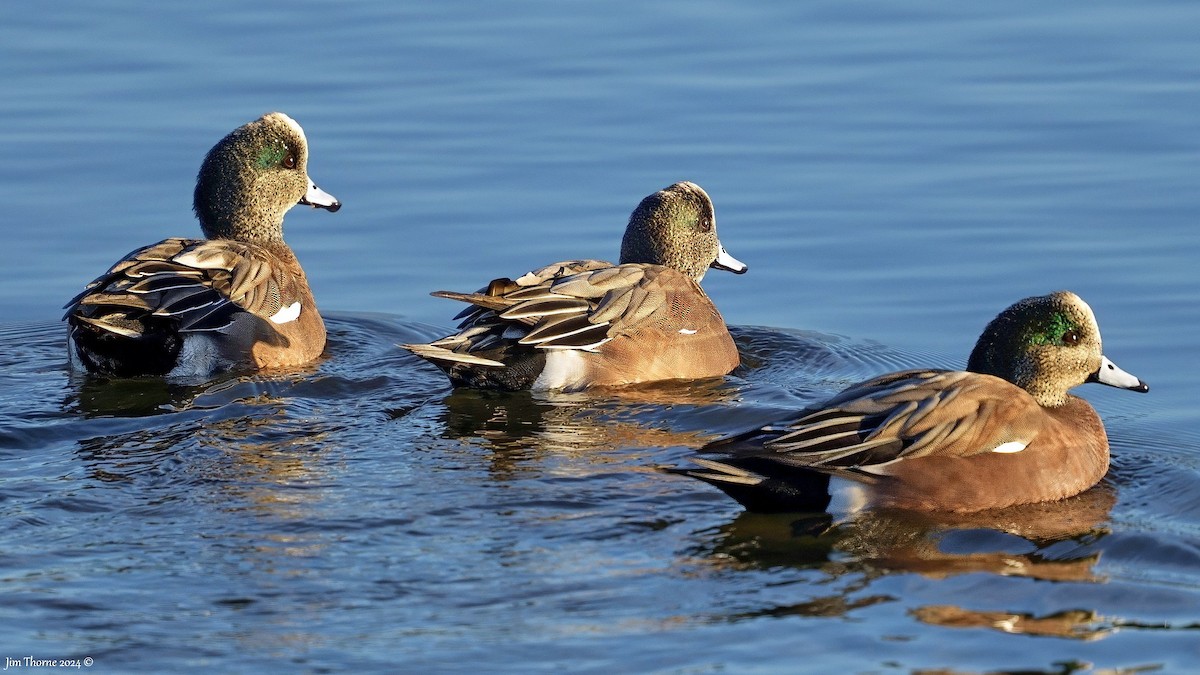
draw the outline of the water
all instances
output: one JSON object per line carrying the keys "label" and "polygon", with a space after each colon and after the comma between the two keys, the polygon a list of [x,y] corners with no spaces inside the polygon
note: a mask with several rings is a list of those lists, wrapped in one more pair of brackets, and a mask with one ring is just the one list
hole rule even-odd
{"label": "water", "polygon": [[[0,9],[0,198],[6,206],[0,298],[0,650],[7,658],[90,658],[104,672],[207,669],[756,672],[1193,672],[1200,655],[1200,415],[1195,404],[1200,176],[1200,8],[1184,3],[1008,3],[982,9],[953,3],[478,3],[211,3],[184,7],[68,2],[34,12]],[[749,514],[705,484],[666,474],[708,438],[764,422],[877,372],[915,365],[961,365],[984,323],[1012,300],[1064,287],[1079,292],[1097,312],[1109,357],[1151,384],[1150,395],[1081,387],[1105,419],[1115,460],[1107,482],[1077,499],[983,523],[876,513],[848,523]],[[204,152],[228,130],[274,108],[292,114],[309,133],[312,177],[347,206],[337,214],[295,210],[286,234],[307,269],[332,334],[327,358],[307,370],[186,385],[156,381],[99,383],[66,372],[59,306],[118,256],[143,243],[199,232],[189,211],[192,181]],[[712,272],[704,283],[731,325],[748,366],[724,381],[611,394],[497,394],[450,390],[439,374],[394,346],[441,335],[457,308],[427,291],[465,288],[567,257],[614,258],[627,215],[644,194],[686,178],[714,196],[723,243],[752,269],[742,277]]]}

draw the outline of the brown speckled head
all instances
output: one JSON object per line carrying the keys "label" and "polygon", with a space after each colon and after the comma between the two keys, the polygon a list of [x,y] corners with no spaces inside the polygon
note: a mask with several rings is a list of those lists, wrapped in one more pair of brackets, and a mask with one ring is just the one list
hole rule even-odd
{"label": "brown speckled head", "polygon": [[1068,390],[1090,380],[1139,391],[1149,390],[1144,383],[1118,368],[1102,354],[1100,331],[1091,308],[1078,296],[1068,291],[1058,291],[1048,295],[1026,298],[1007,308],[987,325],[971,354],[967,367],[969,371],[994,375],[1020,386],[1031,394],[1044,407],[1059,407],[1068,401]]}
{"label": "brown speckled head", "polygon": [[275,112],[235,129],[214,146],[206,155],[197,178],[193,208],[208,239],[230,239],[259,243],[281,242],[284,214],[297,204],[304,203],[334,211],[341,207],[338,201],[315,186],[307,175],[308,146],[304,132],[296,122],[283,113]]}
{"label": "brown speckled head", "polygon": [[691,182],[679,182],[644,198],[632,213],[622,241],[620,262],[664,265],[677,269],[699,282],[710,266],[741,274],[747,270],[747,266],[725,253],[717,236],[715,214],[712,202],[703,189]]}

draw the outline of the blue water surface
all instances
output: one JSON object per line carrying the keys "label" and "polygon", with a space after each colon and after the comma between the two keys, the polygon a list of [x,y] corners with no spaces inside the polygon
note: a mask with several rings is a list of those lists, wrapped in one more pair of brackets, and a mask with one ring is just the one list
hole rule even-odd
{"label": "blue water surface", "polygon": [[[1200,239],[1200,6],[1188,3],[718,2],[289,2],[161,4],[71,1],[0,9],[0,200],[6,206],[0,294],[0,656],[90,659],[103,672],[192,670],[714,672],[1193,672],[1200,658],[1200,406],[1196,405]],[[1079,498],[994,521],[934,522],[886,513],[837,524],[749,514],[706,485],[659,470],[680,465],[705,440],[771,420],[871,374],[916,365],[960,366],[984,324],[1013,300],[1066,287],[1095,309],[1109,358],[1152,385],[1148,396],[1090,386],[1080,389],[1105,419],[1115,462],[1106,483]],[[218,378],[211,383],[99,382],[67,373],[60,306],[123,253],[168,236],[199,236],[189,203],[201,157],[225,132],[272,109],[289,113],[307,130],[311,176],[346,205],[338,214],[294,209],[286,235],[306,268],[332,336],[325,360],[292,373]],[[465,290],[563,258],[615,258],[627,215],[643,196],[681,179],[700,183],[714,199],[724,246],[751,267],[743,277],[711,272],[703,283],[734,330],[746,366],[725,380],[619,394],[495,394],[452,390],[439,373],[394,346],[441,335],[458,309],[429,290]]]}

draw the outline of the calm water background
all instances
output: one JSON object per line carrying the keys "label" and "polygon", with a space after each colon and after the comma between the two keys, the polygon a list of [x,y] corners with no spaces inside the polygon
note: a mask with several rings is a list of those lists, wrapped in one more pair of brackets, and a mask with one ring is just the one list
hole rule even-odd
{"label": "calm water background", "polygon": [[[0,656],[91,657],[99,670],[537,670],[709,672],[985,672],[1196,672],[1200,667],[1200,419],[1196,404],[1200,238],[1200,4],[1178,2],[1092,3],[685,2],[199,3],[65,2],[34,8],[11,2],[0,10],[0,197],[6,208],[0,240]],[[911,365],[961,365],[984,323],[1012,300],[1061,288],[1078,291],[1098,314],[1108,356],[1152,385],[1149,396],[1083,387],[1106,421],[1115,456],[1108,482],[1076,501],[987,522],[918,522],[898,514],[872,514],[827,530],[801,519],[752,517],[707,486],[656,470],[679,465],[705,439],[770,419],[874,373]],[[311,176],[347,205],[337,214],[296,209],[287,230],[332,328],[328,359],[299,373],[221,379],[201,386],[148,382],[101,383],[67,375],[58,307],[123,252],[167,236],[199,233],[189,208],[193,178],[205,151],[231,128],[276,108],[301,121],[312,144]],[[566,257],[614,258],[628,213],[644,195],[683,178],[703,185],[715,200],[724,245],[752,267],[745,277],[711,273],[704,283],[736,333],[748,366],[724,381],[609,395],[495,395],[452,391],[438,374],[393,346],[438,335],[457,309],[428,290],[463,289]]]}

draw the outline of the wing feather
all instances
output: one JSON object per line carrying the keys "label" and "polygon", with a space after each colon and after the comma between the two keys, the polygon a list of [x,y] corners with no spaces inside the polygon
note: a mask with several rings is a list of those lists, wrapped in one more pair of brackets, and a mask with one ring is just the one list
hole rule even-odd
{"label": "wing feather", "polygon": [[266,319],[278,312],[279,308],[298,301],[302,282],[296,281],[277,257],[266,249],[252,244],[222,240],[192,240],[172,238],[135,250],[112,266],[109,271],[95,280],[66,306],[65,318],[74,324],[125,337],[141,336],[151,318],[176,320],[179,332],[219,330],[229,325],[238,312],[248,312]]}
{"label": "wing feather", "polygon": [[[1002,442],[1020,439],[1020,416],[1031,412],[1023,409],[1017,387],[992,376],[956,371],[919,370],[884,375],[849,388],[824,403],[804,411],[790,422],[777,423],[709,445],[710,451],[721,452],[735,459],[762,458],[785,465],[829,472],[851,471],[887,474],[886,466],[900,460],[936,454],[961,457],[990,452]],[[986,417],[992,423],[984,425],[978,422]]]}
{"label": "wing feather", "polygon": [[[539,349],[566,349],[591,351],[653,314],[667,299],[666,293],[645,282],[653,279],[652,267],[641,265],[619,265],[593,260],[578,260],[557,263],[540,268],[512,280],[505,278],[493,280],[485,289],[472,293],[437,291],[432,295],[468,303],[469,307],[454,317],[458,322],[458,333],[433,342],[429,346],[459,354],[469,354],[519,345]],[[405,346],[423,357],[441,361],[453,361],[445,353]]]}

